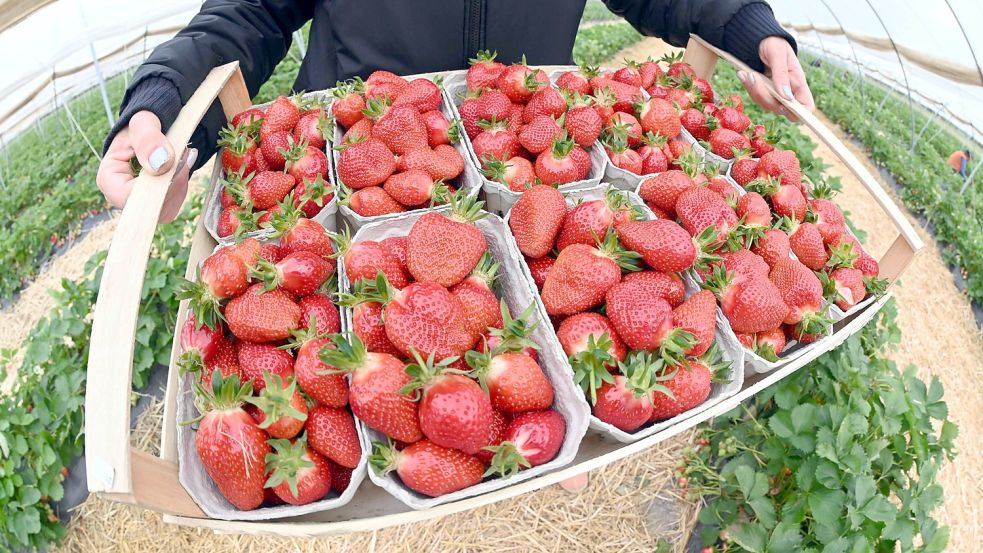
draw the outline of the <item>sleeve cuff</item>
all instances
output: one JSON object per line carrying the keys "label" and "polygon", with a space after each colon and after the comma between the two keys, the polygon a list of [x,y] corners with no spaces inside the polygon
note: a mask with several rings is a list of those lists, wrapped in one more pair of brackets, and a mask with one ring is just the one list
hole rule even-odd
{"label": "sleeve cuff", "polygon": [[182,105],[178,89],[169,79],[156,76],[149,76],[130,86],[125,95],[121,104],[120,115],[104,142],[103,153],[107,150],[109,145],[118,132],[128,124],[133,115],[140,111],[149,111],[157,115],[161,122],[162,128],[166,131],[176,119]]}
{"label": "sleeve cuff", "polygon": [[783,38],[796,50],[797,45],[793,37],[777,22],[769,5],[764,2],[757,2],[745,6],[738,11],[726,25],[724,31],[723,48],[758,72],[762,72],[766,69],[759,56],[758,49],[760,42],[767,37],[776,36]]}

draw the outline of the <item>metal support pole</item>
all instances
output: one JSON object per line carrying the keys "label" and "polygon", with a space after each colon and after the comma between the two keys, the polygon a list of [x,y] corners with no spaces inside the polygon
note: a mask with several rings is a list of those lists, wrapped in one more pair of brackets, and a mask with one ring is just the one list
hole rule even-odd
{"label": "metal support pole", "polygon": [[293,32],[293,37],[297,45],[301,58],[305,57],[307,49],[302,33],[298,30]]}
{"label": "metal support pole", "polygon": [[963,195],[977,172],[983,164],[983,159],[981,159],[970,173],[966,178],[960,190],[960,195]]}
{"label": "metal support pole", "polygon": [[940,115],[941,111],[945,108],[946,104],[940,104],[939,106],[932,115],[927,121],[918,134],[910,148],[910,152],[913,153],[917,145],[921,139],[927,129],[936,118]]}

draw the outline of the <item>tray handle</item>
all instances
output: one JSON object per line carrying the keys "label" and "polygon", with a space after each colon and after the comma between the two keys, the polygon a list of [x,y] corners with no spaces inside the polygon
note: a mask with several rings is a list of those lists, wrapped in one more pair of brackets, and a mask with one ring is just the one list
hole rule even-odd
{"label": "tray handle", "polygon": [[[88,488],[90,492],[104,494],[118,501],[140,504],[159,511],[188,516],[205,516],[178,482],[177,465],[131,448],[129,444],[131,377],[136,325],[148,257],[163,201],[178,164],[159,177],[143,173],[135,179],[132,192],[121,214],[106,260],[93,317],[87,372],[85,407],[85,450]],[[250,106],[251,100],[238,65],[238,60],[212,70],[183,108],[166,134],[177,153],[183,148],[213,102],[218,98],[228,118]]]}
{"label": "tray handle", "polygon": [[796,101],[788,99],[778,93],[770,79],[750,69],[747,65],[730,54],[711,45],[696,35],[691,35],[683,59],[692,66],[699,77],[710,79],[718,59],[723,59],[738,69],[754,74],[764,82],[770,94],[817,135],[837,156],[859,180],[891,220],[899,234],[879,261],[880,275],[892,284],[908,266],[917,252],[925,245],[904,214],[866,168],[837,136],[811,112]]}

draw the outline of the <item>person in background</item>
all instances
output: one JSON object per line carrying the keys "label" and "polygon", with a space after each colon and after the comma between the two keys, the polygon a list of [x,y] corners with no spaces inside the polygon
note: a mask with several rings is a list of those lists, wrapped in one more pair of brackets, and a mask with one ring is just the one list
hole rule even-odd
{"label": "person in background", "polygon": [[[136,71],[122,101],[119,119],[106,139],[96,183],[114,206],[123,207],[135,179],[130,161],[135,156],[144,170],[155,175],[168,171],[176,161],[181,161],[160,215],[161,223],[175,218],[186,196],[188,171],[210,158],[225,120],[218,104],[212,106],[188,147],[169,144],[164,134],[186,102],[213,67],[238,59],[249,93],[254,96],[289,50],[292,33],[311,21],[307,50],[294,85],[294,90],[320,90],[330,88],[337,81],[367,75],[380,68],[404,75],[468,67],[468,60],[479,50],[496,50],[501,61],[516,61],[524,54],[531,65],[569,64],[585,0],[412,0],[207,0],[185,29],[158,47]],[[603,0],[608,7],[644,35],[659,37],[675,46],[685,46],[691,33],[729,52],[755,70],[770,75],[779,92],[813,110],[814,103],[796,54],[796,40],[778,24],[768,3],[760,0]],[[742,70],[738,75],[755,103],[782,114],[785,110],[767,91],[764,81]]]}
{"label": "person in background", "polygon": [[971,154],[970,150],[966,149],[964,150],[957,150],[950,155],[947,161],[948,165],[957,173],[961,175],[964,179],[967,177],[968,165],[971,158]]}

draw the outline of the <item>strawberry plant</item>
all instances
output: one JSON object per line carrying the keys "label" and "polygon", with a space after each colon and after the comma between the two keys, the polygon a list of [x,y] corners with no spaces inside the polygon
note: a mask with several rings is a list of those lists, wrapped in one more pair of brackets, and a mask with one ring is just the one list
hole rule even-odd
{"label": "strawberry plant", "polygon": [[600,0],[588,0],[585,5],[580,24],[620,20],[618,16],[610,11]]}
{"label": "strawberry plant", "polygon": [[582,65],[596,65],[606,60],[624,48],[642,39],[642,35],[640,34],[626,22],[619,22],[610,24],[596,25],[582,29],[578,32],[575,42],[572,56],[576,63]]}
{"label": "strawberry plant", "polygon": [[953,459],[957,426],[949,420],[941,383],[936,376],[928,383],[918,378],[914,367],[902,369],[880,352],[899,343],[900,334],[895,324],[896,306],[892,303],[885,307],[878,319],[837,349],[822,356],[801,371],[759,394],[751,401],[718,418],[703,429],[696,445],[679,464],[679,483],[691,498],[709,501],[700,514],[702,544],[716,551],[943,551],[948,540],[948,528],[940,527],[931,514],[942,502],[942,487],[934,480],[945,461]]}

